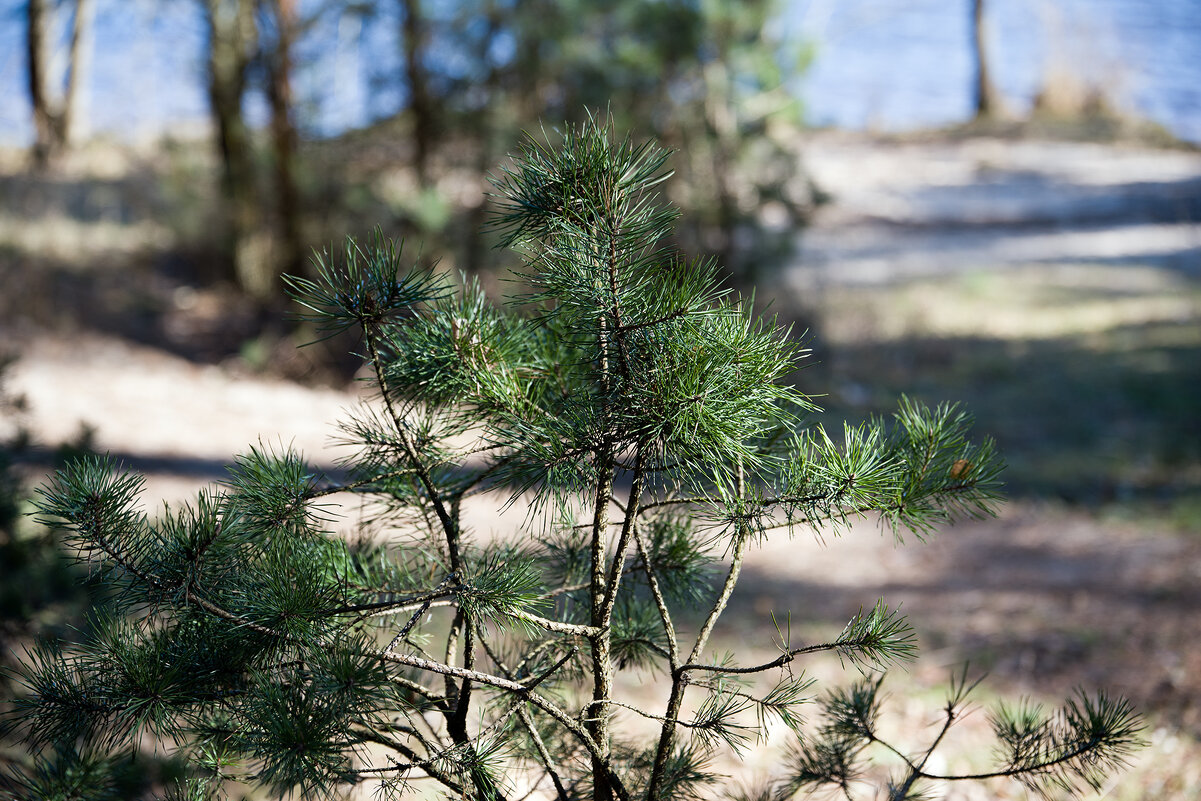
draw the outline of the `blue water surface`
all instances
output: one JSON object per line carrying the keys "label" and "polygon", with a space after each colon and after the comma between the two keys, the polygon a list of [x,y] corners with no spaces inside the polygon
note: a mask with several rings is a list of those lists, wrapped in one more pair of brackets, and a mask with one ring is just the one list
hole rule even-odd
{"label": "blue water surface", "polygon": [[[1181,138],[1201,143],[1201,0],[986,0],[995,77],[1008,107],[1018,113],[1026,111],[1049,78],[1104,91],[1106,98],[1122,110],[1159,122]],[[809,70],[795,84],[811,124],[885,131],[917,129],[962,121],[971,115],[973,66],[970,47],[970,0],[793,0],[783,4],[781,29],[786,37],[813,43],[817,54]],[[81,98],[88,131],[131,141],[201,124],[207,119],[204,77],[205,26],[196,0],[96,0],[90,76]],[[391,114],[405,103],[397,44],[395,19],[365,20],[352,14],[328,13],[302,47],[298,60],[307,66],[296,77],[302,122],[310,135],[331,135]],[[32,138],[25,61],[25,0],[0,0],[0,144],[27,144]],[[251,120],[265,119],[265,103],[256,94],[247,101]],[[317,8],[319,0],[300,3],[302,10]]]}

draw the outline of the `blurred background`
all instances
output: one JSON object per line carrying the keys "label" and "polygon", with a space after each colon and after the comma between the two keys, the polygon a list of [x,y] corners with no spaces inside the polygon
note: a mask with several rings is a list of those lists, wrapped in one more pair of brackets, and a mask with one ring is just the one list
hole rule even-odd
{"label": "blurred background", "polygon": [[873,526],[808,561],[763,557],[755,585],[764,589],[733,608],[753,623],[788,605],[818,631],[882,594],[907,606],[933,655],[905,683],[936,687],[965,658],[994,674],[993,687],[1044,696],[1083,683],[1130,694],[1151,715],[1150,748],[1109,797],[1191,799],[1201,792],[1201,278],[1201,2],[1185,0],[0,0],[0,325],[4,482],[0,496],[0,636],[9,642],[70,623],[78,601],[50,536],[21,515],[36,479],[67,452],[109,450],[151,476],[149,507],[219,478],[231,456],[258,438],[282,437],[328,463],[329,423],[355,397],[353,339],[297,348],[312,337],[289,319],[279,275],[308,272],[310,254],[380,227],[418,261],[477,276],[498,296],[519,291],[507,278],[515,257],[492,247],[487,179],[530,131],[538,137],[596,113],[636,139],[654,138],[676,151],[665,192],[683,213],[676,244],[688,254],[718,256],[732,283],[807,338],[814,357],[796,379],[834,422],[890,413],[902,392],[929,402],[960,400],[1007,455],[1008,512],[899,555]]}

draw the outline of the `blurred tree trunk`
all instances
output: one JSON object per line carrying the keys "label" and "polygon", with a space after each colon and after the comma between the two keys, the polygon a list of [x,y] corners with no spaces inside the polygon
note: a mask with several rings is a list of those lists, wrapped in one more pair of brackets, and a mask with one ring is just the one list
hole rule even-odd
{"label": "blurred tree trunk", "polygon": [[977,118],[986,118],[994,116],[1000,111],[1000,100],[996,87],[992,81],[987,42],[987,29],[984,4],[984,0],[973,0],[972,24],[973,50],[975,57],[976,67],[974,93],[975,105],[975,114]]}
{"label": "blurred tree trunk", "polygon": [[[705,87],[704,98],[704,130],[707,140],[714,192],[713,200],[716,204],[716,255],[719,261],[741,278],[745,279],[736,253],[736,235],[739,216],[734,186],[736,153],[739,135],[731,76],[725,59],[714,61],[702,67],[702,80]],[[722,43],[724,52],[726,43]]]}
{"label": "blurred tree trunk", "polygon": [[304,265],[300,194],[298,183],[298,135],[295,123],[291,76],[293,67],[292,50],[298,31],[298,20],[295,0],[267,0],[266,10],[274,24],[276,36],[273,49],[266,55],[267,77],[267,92],[271,110],[271,127],[275,174],[275,184],[280,225],[281,251],[278,266],[281,271],[297,275],[302,272]]}
{"label": "blurred tree trunk", "polygon": [[208,72],[209,97],[222,164],[222,184],[226,229],[226,250],[233,268],[233,277],[244,290],[257,298],[266,299],[273,292],[275,275],[268,257],[256,189],[254,155],[251,139],[242,111],[248,68],[257,51],[258,33],[255,17],[255,0],[204,0],[203,6],[209,31]]}
{"label": "blurred tree trunk", "polygon": [[74,0],[72,29],[67,58],[66,86],[61,97],[56,97],[51,87],[51,65],[54,47],[52,42],[54,11],[49,0],[29,0],[27,7],[27,54],[30,97],[35,131],[34,162],[38,169],[44,168],[61,154],[71,143],[77,119],[79,88],[84,80],[85,65],[82,54],[85,40],[89,34],[92,10],[91,0]]}
{"label": "blurred tree trunk", "polygon": [[429,181],[429,164],[435,130],[434,111],[430,96],[423,58],[426,35],[426,28],[422,13],[420,0],[401,0],[403,19],[402,33],[406,78],[410,94],[409,108],[412,118],[414,142],[414,165],[420,185],[425,188]]}
{"label": "blurred tree trunk", "polygon": [[77,141],[81,118],[79,103],[80,88],[86,79],[89,58],[85,56],[85,49],[90,51],[87,45],[91,32],[92,16],[94,7],[91,0],[75,0],[75,9],[72,26],[72,34],[68,53],[69,75],[65,92],[63,131],[64,135],[64,145],[69,147]]}
{"label": "blurred tree trunk", "polygon": [[470,208],[467,219],[467,227],[463,258],[464,269],[469,274],[478,274],[483,271],[488,249],[484,237],[488,212],[488,177],[494,162],[494,143],[499,125],[497,119],[506,104],[502,101],[499,66],[491,61],[487,56],[495,39],[501,31],[501,13],[494,0],[487,0],[483,3],[482,14],[488,23],[480,47],[486,71],[483,83],[485,99],[475,117],[476,127],[474,133],[477,147],[474,171],[479,180],[481,189],[478,204]]}
{"label": "blurred tree trunk", "polygon": [[49,77],[51,13],[46,0],[29,0],[27,8],[28,16],[28,27],[27,40],[29,85],[35,131],[34,157],[37,167],[45,167],[52,154],[56,138],[57,119],[50,96]]}

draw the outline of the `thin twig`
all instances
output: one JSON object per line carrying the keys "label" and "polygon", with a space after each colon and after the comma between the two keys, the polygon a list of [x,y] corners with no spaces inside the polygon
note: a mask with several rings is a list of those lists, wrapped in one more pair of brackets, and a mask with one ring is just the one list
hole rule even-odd
{"label": "thin twig", "polygon": [[670,613],[660,586],[657,574],[651,563],[646,545],[640,527],[635,523],[633,530],[636,546],[647,576],[650,589],[661,619],[668,642],[668,656],[671,673],[675,675],[678,670],[680,657],[678,640]]}

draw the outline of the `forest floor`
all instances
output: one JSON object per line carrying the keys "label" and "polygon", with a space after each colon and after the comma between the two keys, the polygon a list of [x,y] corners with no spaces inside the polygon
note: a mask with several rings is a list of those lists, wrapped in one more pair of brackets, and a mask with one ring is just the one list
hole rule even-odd
{"label": "forest floor", "polygon": [[[1078,687],[1129,695],[1148,716],[1147,747],[1102,792],[1104,799],[1195,799],[1201,793],[1201,400],[1201,153],[1129,145],[944,137],[879,140],[829,132],[815,135],[806,150],[809,169],[834,198],[801,236],[799,257],[770,288],[776,311],[810,325],[816,366],[801,373],[801,388],[819,394],[831,420],[886,413],[902,392],[930,401],[963,400],[1011,463],[1011,500],[996,520],[971,521],[901,548],[870,519],[823,542],[805,532],[764,545],[751,556],[715,647],[772,656],[772,616],[790,613],[796,638],[826,638],[879,597],[902,607],[919,634],[922,656],[915,666],[888,678],[895,727],[911,747],[921,747],[920,726],[937,722],[948,677],[965,662],[987,674],[980,700],[1024,696],[1052,705]],[[58,238],[16,209],[23,177],[0,174],[0,272],[10,301],[1,301],[0,348],[18,354],[6,384],[29,404],[23,418],[43,462],[56,444],[83,439],[93,449],[111,452],[148,476],[147,507],[184,500],[203,484],[219,480],[230,457],[258,441],[295,446],[320,466],[334,463],[333,422],[358,401],[356,387],[305,385],[257,373],[254,353],[211,360],[178,344],[230,326],[253,331],[252,317],[219,293],[174,286],[169,270],[128,278],[90,273],[86,248],[96,245],[103,270],[124,254],[123,221],[65,209]],[[946,770],[978,769],[989,754],[978,742],[987,716],[980,712],[964,721],[965,739],[947,748]],[[1021,798],[1023,793],[1003,784],[947,788],[946,799]],[[150,304],[163,302],[175,345],[138,332]],[[488,508],[473,515],[475,529],[488,533],[502,525]],[[768,773],[774,756],[727,769]],[[49,324],[75,309],[87,324]],[[835,676],[838,664],[818,663],[814,675]],[[624,691],[645,694],[641,680]]]}

